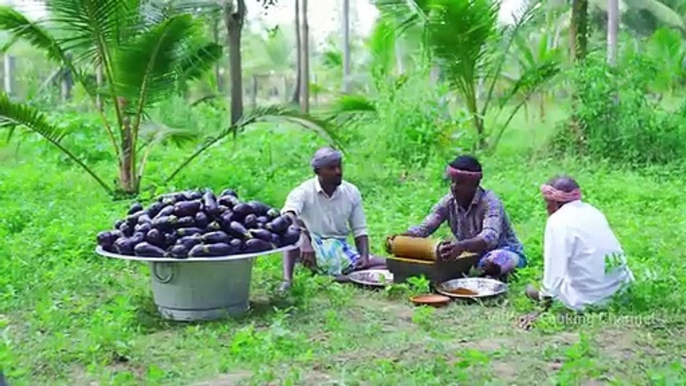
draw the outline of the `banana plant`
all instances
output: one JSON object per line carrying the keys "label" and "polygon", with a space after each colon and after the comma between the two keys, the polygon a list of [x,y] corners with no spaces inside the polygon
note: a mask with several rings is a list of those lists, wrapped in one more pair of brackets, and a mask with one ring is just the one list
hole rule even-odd
{"label": "banana plant", "polygon": [[[201,22],[191,14],[172,12],[143,0],[52,0],[46,3],[50,17],[41,21],[33,21],[11,7],[0,7],[0,30],[8,33],[13,42],[22,40],[43,51],[53,62],[69,70],[94,104],[99,100],[103,101],[102,108],[95,108],[102,122],[102,126],[117,161],[118,176],[113,184],[109,184],[62,142],[66,133],[50,120],[48,115],[25,103],[11,101],[7,95],[0,96],[0,125],[12,133],[17,129],[24,129],[42,136],[82,168],[109,194],[115,197],[137,195],[152,148],[171,139],[187,138],[189,134],[167,129],[162,125],[150,124],[149,112],[157,103],[174,94],[186,83],[199,78],[209,70],[222,55],[222,47],[205,39]],[[231,132],[238,132],[243,126],[262,119],[275,119],[274,114],[301,123],[308,119],[285,110],[259,110],[240,125],[230,125]],[[102,85],[96,84],[89,75],[94,66],[101,68],[104,76]],[[254,114],[264,114],[261,118]]]}
{"label": "banana plant", "polygon": [[[558,62],[546,61],[523,72],[501,98],[497,98],[495,93],[496,87],[502,81],[506,61],[515,37],[530,19],[538,5],[538,1],[530,1],[521,9],[512,25],[502,25],[499,20],[500,2],[492,0],[375,0],[382,16],[394,23],[399,33],[421,26],[424,45],[454,91],[460,96],[468,111],[477,141],[477,146],[481,149],[494,148],[504,128],[512,121],[509,117],[502,126],[495,122],[488,129],[484,119],[493,109],[500,111],[507,107],[510,100],[517,95],[523,96],[522,101],[514,106],[511,116],[515,114],[539,87],[559,72]],[[479,86],[482,81],[486,86],[485,98],[479,98]]]}

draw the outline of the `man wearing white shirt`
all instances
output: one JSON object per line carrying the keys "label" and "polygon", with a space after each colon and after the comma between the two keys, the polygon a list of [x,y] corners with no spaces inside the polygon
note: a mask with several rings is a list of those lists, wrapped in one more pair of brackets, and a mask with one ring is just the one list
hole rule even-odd
{"label": "man wearing white shirt", "polygon": [[576,181],[569,177],[564,176],[554,178],[541,188],[549,216],[545,229],[544,246],[544,275],[541,292],[531,287],[527,288],[527,295],[534,300],[542,300],[549,305],[551,300],[558,300],[567,308],[576,311],[582,311],[589,306],[605,306],[613,296],[634,280],[633,274],[626,264],[624,253],[605,217],[600,211],[591,205],[582,201],[580,188]]}
{"label": "man wearing white shirt", "polygon": [[[330,148],[322,148],[315,153],[311,161],[311,166],[316,175],[301,184],[290,192],[282,209],[282,214],[290,216],[303,230],[301,249],[289,251],[284,254],[283,268],[284,280],[279,291],[286,291],[291,285],[295,263],[299,260],[313,271],[337,277],[338,281],[344,281],[346,275],[354,270],[365,269],[373,266],[378,267],[385,265],[385,260],[370,256],[367,227],[361,194],[356,186],[342,179],[342,153]],[[346,239],[352,233],[355,246],[349,245]]]}

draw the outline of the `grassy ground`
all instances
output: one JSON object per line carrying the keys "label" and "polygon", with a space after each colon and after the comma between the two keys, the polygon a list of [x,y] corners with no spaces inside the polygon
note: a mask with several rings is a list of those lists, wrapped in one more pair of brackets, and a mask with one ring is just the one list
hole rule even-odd
{"label": "grassy ground", "polygon": [[[683,175],[673,170],[626,171],[616,166],[571,159],[551,160],[533,151],[543,139],[540,125],[518,120],[499,153],[485,159],[485,186],[499,193],[532,262],[522,273],[507,297],[494,304],[454,303],[443,309],[417,308],[409,305],[405,294],[367,291],[298,272],[293,292],[285,299],[273,293],[280,278],[280,255],[258,258],[252,285],[253,308],[249,316],[236,320],[197,324],[170,323],[159,319],[152,301],[146,265],[100,258],[93,253],[95,234],[122,216],[129,202],[111,202],[94,183],[44,146],[29,143],[16,155],[12,147],[3,149],[0,170],[0,289],[0,365],[11,385],[185,385],[282,384],[286,385],[355,384],[384,385],[503,384],[637,384],[678,385],[686,378],[686,343],[682,308],[686,297],[685,239],[680,236],[686,214]],[[558,171],[577,176],[587,200],[603,210],[629,255],[629,263],[638,280],[626,302],[615,304],[610,312],[583,319],[562,319],[559,312],[545,316],[532,332],[517,329],[517,318],[533,307],[522,297],[522,287],[541,278],[541,244],[546,215],[536,187]],[[207,186],[217,189],[235,186],[241,195],[280,206],[289,190],[309,175],[307,160],[318,144],[308,136],[275,130],[250,132],[235,143],[225,143],[199,159],[165,190]],[[384,155],[378,144],[362,141],[346,157],[346,179],[358,185],[363,192],[374,252],[380,253],[384,236],[419,221],[448,188],[439,180],[445,159],[437,156],[424,168],[406,171]],[[149,185],[155,185],[179,154],[160,154],[150,168]],[[112,172],[105,161],[100,170]]]}

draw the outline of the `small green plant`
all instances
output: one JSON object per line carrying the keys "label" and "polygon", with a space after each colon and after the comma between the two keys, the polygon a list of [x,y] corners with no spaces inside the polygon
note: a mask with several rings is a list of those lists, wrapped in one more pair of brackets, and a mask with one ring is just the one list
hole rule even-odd
{"label": "small green plant", "polygon": [[409,285],[409,289],[412,296],[430,293],[431,291],[431,284],[430,280],[423,275],[418,276],[414,276],[407,279]]}

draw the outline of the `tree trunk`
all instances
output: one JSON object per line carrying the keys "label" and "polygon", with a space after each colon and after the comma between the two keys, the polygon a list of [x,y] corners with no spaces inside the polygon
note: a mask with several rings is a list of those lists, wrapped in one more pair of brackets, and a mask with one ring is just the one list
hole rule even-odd
{"label": "tree trunk", "polygon": [[608,28],[607,33],[607,63],[611,66],[615,66],[617,61],[618,43],[619,17],[619,0],[608,0],[608,12],[607,16],[608,20],[607,24]]}
{"label": "tree trunk", "polygon": [[14,86],[15,84],[14,79],[15,75],[14,70],[15,70],[16,58],[13,56],[5,53],[4,58],[4,87],[5,93],[9,96],[15,96],[15,91]]}
{"label": "tree trunk", "polygon": [[310,78],[309,65],[309,32],[307,12],[307,0],[301,0],[301,21],[302,25],[301,36],[301,49],[302,56],[301,60],[302,68],[300,88],[301,87],[300,93],[301,99],[300,103],[301,105],[301,110],[305,113],[309,113],[309,82]]}
{"label": "tree trunk", "polygon": [[227,38],[229,49],[229,64],[231,95],[231,124],[233,125],[237,123],[243,114],[243,94],[242,71],[241,46],[241,34],[246,12],[245,0],[225,0],[224,5],[224,15],[227,32]]}
{"label": "tree trunk", "polygon": [[[217,94],[223,94],[225,90],[225,80],[221,70],[221,66],[220,61],[217,61],[214,66]],[[213,39],[215,43],[219,44],[220,37],[219,34],[219,29],[220,17],[213,17],[213,24],[212,29],[213,35]]]}
{"label": "tree trunk", "polygon": [[[121,156],[119,174],[119,188],[121,192],[127,195],[137,194],[138,190],[138,177],[135,172],[135,150],[133,146],[133,130],[132,130],[130,117],[124,116],[122,121],[121,152]],[[123,98],[118,98],[119,107],[122,112],[126,109],[127,101]]]}
{"label": "tree trunk", "polygon": [[349,19],[350,13],[350,0],[343,0],[343,13],[342,17],[343,43],[343,92],[346,93],[350,92],[350,63],[351,59],[350,46],[350,23]]}
{"label": "tree trunk", "polygon": [[300,37],[301,36],[300,23],[300,0],[295,0],[295,19],[296,47],[297,57],[296,80],[292,99],[292,103],[298,105],[300,104],[300,90],[302,67],[302,49]]}
{"label": "tree trunk", "polygon": [[[96,75],[96,84],[99,89],[102,85],[104,80],[103,70],[102,65],[98,64],[97,64],[95,69]],[[96,105],[98,110],[103,111],[104,108],[103,103],[102,97],[98,94],[97,96],[96,94]]]}
{"label": "tree trunk", "polygon": [[588,35],[587,33],[588,29],[588,0],[573,0],[572,9],[572,20],[570,30],[572,42],[571,43],[572,59],[578,62],[586,58]]}

